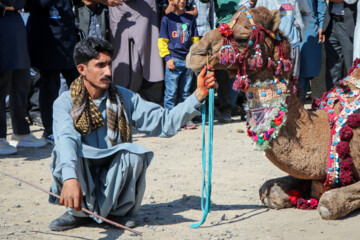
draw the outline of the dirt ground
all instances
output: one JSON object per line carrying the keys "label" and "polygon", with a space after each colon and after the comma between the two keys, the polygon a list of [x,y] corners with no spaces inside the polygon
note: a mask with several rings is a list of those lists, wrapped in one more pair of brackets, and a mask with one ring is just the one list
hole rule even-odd
{"label": "dirt ground", "polygon": [[[65,207],[48,204],[48,195],[18,181],[0,174],[0,239],[130,239],[134,240],[169,239],[179,240],[206,239],[211,240],[234,239],[340,239],[347,240],[360,238],[357,232],[360,218],[358,210],[344,219],[331,221],[322,220],[316,210],[309,211],[296,209],[272,210],[265,208],[259,199],[258,190],[265,180],[286,175],[270,163],[262,152],[256,152],[244,131],[245,123],[236,118],[232,123],[223,125],[216,122],[214,129],[214,142],[212,184],[212,210],[209,214],[205,223],[199,229],[191,229],[190,225],[199,221],[203,217],[200,205],[202,178],[201,145],[201,127],[195,130],[183,130],[171,138],[153,138],[137,132],[134,141],[154,151],[155,156],[147,172],[147,186],[141,209],[136,218],[137,225],[136,230],[142,232],[142,237],[105,224],[99,225],[95,223],[64,232],[52,232],[48,227],[49,222],[64,213]],[[41,149],[20,149],[18,154],[0,159],[0,170],[25,179],[48,190],[52,180],[49,168],[51,149],[50,145]],[[40,137],[42,132],[39,127],[31,127],[36,136]]]}

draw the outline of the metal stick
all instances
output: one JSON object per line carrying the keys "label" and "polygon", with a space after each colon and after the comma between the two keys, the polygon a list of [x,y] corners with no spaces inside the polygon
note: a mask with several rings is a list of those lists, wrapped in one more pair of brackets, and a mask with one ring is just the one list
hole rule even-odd
{"label": "metal stick", "polygon": [[[81,210],[89,214],[106,222],[122,229],[127,230],[137,235],[142,235],[142,233],[134,230],[132,229],[115,222],[107,219],[96,214],[92,212],[87,209],[83,208],[81,208]],[[36,185],[18,177],[8,174],[4,172],[0,171],[0,173],[6,176],[13,178],[29,185],[39,190],[49,194],[59,199],[60,199],[60,196],[44,189]]]}

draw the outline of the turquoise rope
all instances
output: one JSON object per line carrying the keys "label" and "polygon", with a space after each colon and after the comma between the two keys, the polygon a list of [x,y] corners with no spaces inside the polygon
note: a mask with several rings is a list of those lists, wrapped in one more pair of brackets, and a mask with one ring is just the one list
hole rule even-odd
{"label": "turquoise rope", "polygon": [[[209,91],[209,116],[208,120],[209,126],[209,132],[208,155],[208,169],[207,176],[208,174],[207,185],[206,182],[206,154],[205,131],[206,107],[206,103],[202,107],[202,129],[203,133],[202,135],[203,139],[202,144],[202,162],[203,172],[202,191],[201,204],[201,208],[203,212],[203,216],[200,222],[196,224],[193,224],[189,227],[193,228],[197,228],[202,225],[205,221],[208,214],[211,210],[211,183],[212,161],[213,139],[213,129],[214,107],[214,90],[212,87]],[[204,196],[206,196],[206,201],[204,201]]]}

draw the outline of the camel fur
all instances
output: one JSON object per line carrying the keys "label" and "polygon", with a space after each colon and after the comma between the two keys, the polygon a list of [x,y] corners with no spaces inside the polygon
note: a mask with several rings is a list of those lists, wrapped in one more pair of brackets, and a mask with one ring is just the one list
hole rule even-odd
{"label": "camel fur", "polygon": [[[271,141],[269,149],[265,150],[265,155],[272,163],[290,176],[267,181],[260,189],[260,198],[267,207],[277,209],[285,208],[291,206],[288,194],[291,189],[305,180],[325,181],[327,174],[327,158],[330,141],[330,129],[328,112],[322,110],[308,111],[303,106],[297,93],[292,93],[289,100],[287,120],[276,138]],[[319,200],[318,211],[323,219],[335,219],[343,217],[360,207],[360,185],[359,181],[360,171],[360,129],[353,129],[354,134],[350,144],[350,152],[353,159],[353,184],[340,188],[331,189],[323,193]],[[216,69],[226,69],[231,76],[235,76],[238,66],[238,62],[231,65],[225,65],[219,64],[218,56],[222,43],[222,35],[215,29],[205,34],[201,40],[192,46],[186,60],[188,68],[199,71],[208,63]],[[278,49],[274,44],[274,39],[263,33],[264,38],[261,43],[263,58],[265,63],[263,68],[252,71],[249,68],[250,59],[246,59],[247,73],[252,84],[256,80],[275,79],[274,70],[266,67],[266,60],[269,56],[278,60]],[[261,26],[281,36],[288,54],[284,57],[290,58],[290,44],[279,30],[280,14],[278,10],[270,11],[263,7],[248,10],[257,25]],[[237,12],[231,20],[236,20],[235,16],[238,18],[232,30],[236,45],[241,53],[247,45],[252,31],[251,25],[244,12]],[[290,79],[291,71],[280,73],[279,79]],[[356,71],[351,74],[360,80],[360,71]],[[334,112],[339,113],[339,102],[334,107]],[[350,84],[351,91],[358,89]],[[250,51],[249,55],[254,54]]]}

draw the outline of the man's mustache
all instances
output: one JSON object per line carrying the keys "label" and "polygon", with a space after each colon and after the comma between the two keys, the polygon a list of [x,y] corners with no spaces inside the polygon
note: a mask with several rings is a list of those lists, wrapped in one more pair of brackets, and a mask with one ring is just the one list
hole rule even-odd
{"label": "man's mustache", "polygon": [[112,77],[110,76],[105,77],[101,78],[101,80],[107,80],[112,81]]}

